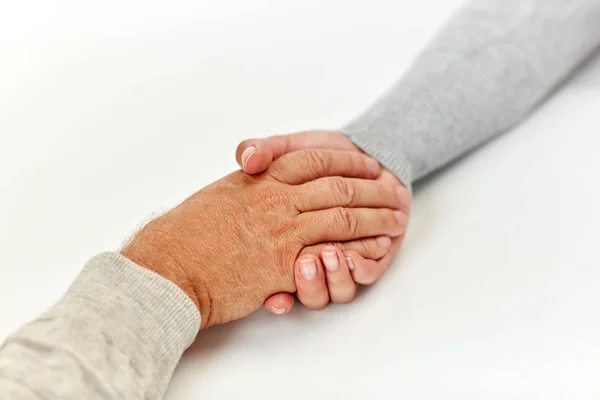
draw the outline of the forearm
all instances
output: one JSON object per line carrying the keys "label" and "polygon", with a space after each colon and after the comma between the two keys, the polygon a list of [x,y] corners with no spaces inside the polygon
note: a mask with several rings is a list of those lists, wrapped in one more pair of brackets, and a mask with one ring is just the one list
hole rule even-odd
{"label": "forearm", "polygon": [[416,60],[400,81],[369,110],[342,130],[363,150],[377,159],[407,185],[423,177],[486,141],[506,131],[523,119],[583,62],[594,52],[600,42],[600,3],[596,0],[553,0],[541,2],[536,0],[471,0],[456,14]]}
{"label": "forearm", "polygon": [[70,398],[89,399],[162,399],[173,372],[183,352],[194,340],[200,325],[200,316],[197,308],[188,296],[175,284],[147,269],[139,266],[119,254],[103,254],[91,260],[60,301],[40,317],[25,326],[8,338],[0,350],[0,379],[1,397],[6,400]]}

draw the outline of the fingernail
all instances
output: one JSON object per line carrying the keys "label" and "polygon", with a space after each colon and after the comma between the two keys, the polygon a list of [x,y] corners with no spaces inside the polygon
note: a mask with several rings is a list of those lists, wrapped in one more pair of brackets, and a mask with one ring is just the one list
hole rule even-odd
{"label": "fingernail", "polygon": [[300,271],[303,277],[307,280],[313,280],[315,279],[317,275],[317,271],[316,266],[314,259],[310,258],[306,258],[308,259],[304,259],[300,260]]}
{"label": "fingernail", "polygon": [[367,171],[371,177],[378,177],[380,172],[379,165],[377,161],[371,158],[367,157],[365,161]]}
{"label": "fingernail", "polygon": [[339,265],[339,261],[336,252],[322,252],[322,256],[326,269],[330,271],[334,271],[338,269]]}
{"label": "fingernail", "polygon": [[249,159],[257,150],[255,146],[248,146],[243,152],[241,158],[242,163],[242,167],[245,168]]}
{"label": "fingernail", "polygon": [[389,248],[391,245],[391,241],[390,237],[386,236],[380,236],[376,238],[376,242],[377,242],[379,246],[385,249]]}
{"label": "fingernail", "polygon": [[273,306],[272,305],[271,310],[274,314],[281,315],[286,314],[288,310],[288,308],[286,307],[282,308],[278,308]]}
{"label": "fingernail", "polygon": [[356,267],[351,257],[350,256],[346,256],[345,258],[349,269],[350,271],[354,271]]}
{"label": "fingernail", "polygon": [[408,216],[402,212],[396,211],[395,210],[394,214],[401,229],[400,230],[398,234],[403,234],[406,230],[407,225],[408,221]]}

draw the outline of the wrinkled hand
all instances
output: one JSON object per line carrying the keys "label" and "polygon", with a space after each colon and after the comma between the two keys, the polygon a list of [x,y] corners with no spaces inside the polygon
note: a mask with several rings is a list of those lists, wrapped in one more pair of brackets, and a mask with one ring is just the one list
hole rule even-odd
{"label": "wrinkled hand", "polygon": [[[122,252],[125,257],[171,280],[184,290],[201,311],[202,328],[244,317],[259,308],[268,296],[278,292],[292,292],[296,290],[292,265],[305,246],[330,241],[343,241],[379,235],[399,236],[405,229],[398,221],[398,213],[392,210],[400,208],[400,200],[394,189],[373,179],[380,175],[381,169],[377,162],[360,153],[339,151],[305,150],[288,154],[275,161],[264,174],[250,176],[238,171],[200,190],[168,213],[152,221],[139,232]],[[348,192],[356,193],[351,202],[346,201]]]}
{"label": "wrinkled hand", "polygon": [[[336,303],[346,303],[354,298],[356,291],[356,284],[368,285],[380,278],[390,264],[391,260],[401,245],[404,234],[391,239],[382,236],[352,241],[314,245],[304,248],[295,265],[295,275],[298,299],[307,307],[313,309],[320,309],[326,306],[330,301]],[[310,148],[339,150],[361,152],[346,136],[338,132],[320,131],[311,131],[271,137],[265,139],[248,139],[239,144],[236,153],[236,158],[243,171],[248,174],[257,174],[268,168],[271,163],[286,154]],[[407,226],[411,199],[410,193],[389,171],[384,170],[377,181],[388,187],[397,188],[401,203],[400,209],[405,217],[404,225]],[[294,297],[288,293],[280,293],[270,297],[264,304],[266,309],[276,314],[286,314],[294,305]],[[318,272],[313,279],[306,279],[302,273],[302,268],[313,264]],[[329,263],[333,267],[323,268],[323,264],[334,254],[343,261],[337,265]]]}

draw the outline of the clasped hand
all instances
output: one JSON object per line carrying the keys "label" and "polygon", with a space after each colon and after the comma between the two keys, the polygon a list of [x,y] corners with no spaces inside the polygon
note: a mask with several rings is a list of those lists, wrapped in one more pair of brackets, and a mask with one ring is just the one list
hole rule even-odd
{"label": "clasped hand", "polygon": [[[122,251],[123,255],[171,280],[184,290],[201,311],[202,328],[239,319],[258,309],[268,297],[276,293],[296,291],[294,263],[305,249],[317,254],[326,243],[350,241],[381,236],[398,237],[405,232],[405,215],[401,212],[402,202],[396,187],[378,180],[383,170],[376,161],[359,152],[309,149],[286,154],[274,161],[265,172],[257,175],[248,175],[239,170],[197,192],[171,211],[147,224]],[[342,254],[336,250],[338,261],[346,265]]]}

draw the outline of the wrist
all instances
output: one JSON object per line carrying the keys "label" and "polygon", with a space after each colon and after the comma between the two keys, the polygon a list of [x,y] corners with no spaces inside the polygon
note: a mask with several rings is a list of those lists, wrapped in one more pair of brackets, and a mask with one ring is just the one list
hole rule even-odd
{"label": "wrist", "polygon": [[195,286],[193,285],[180,261],[181,257],[178,254],[182,252],[177,250],[178,246],[173,239],[165,239],[163,234],[149,232],[145,228],[142,232],[138,233],[130,243],[119,253],[138,265],[152,271],[166,279],[176,284],[190,298],[200,312],[201,311],[200,302]]}

